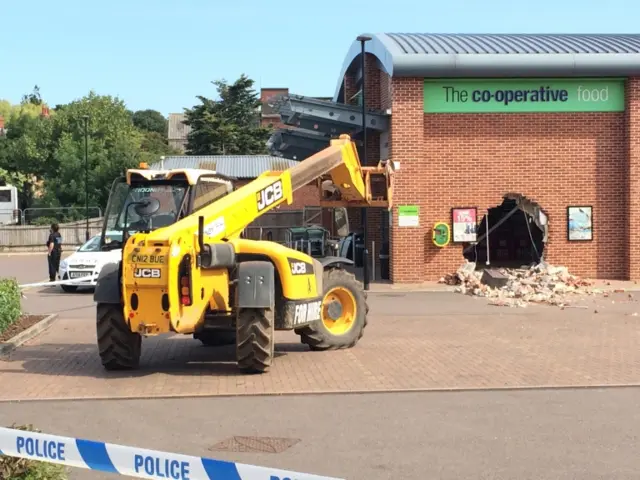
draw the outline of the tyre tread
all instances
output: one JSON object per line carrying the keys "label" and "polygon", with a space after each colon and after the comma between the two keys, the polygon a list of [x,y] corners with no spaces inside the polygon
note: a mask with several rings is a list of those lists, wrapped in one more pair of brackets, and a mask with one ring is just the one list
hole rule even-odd
{"label": "tyre tread", "polygon": [[243,309],[238,313],[237,328],[237,339],[236,354],[238,366],[241,370],[247,373],[263,373],[267,371],[272,364],[274,353],[274,312],[270,309]]}
{"label": "tyre tread", "polygon": [[138,368],[141,354],[141,335],[135,332],[131,332],[125,321],[119,305],[104,305],[98,304],[97,309],[97,339],[99,354],[102,364],[105,369],[110,371],[121,370],[130,370]]}

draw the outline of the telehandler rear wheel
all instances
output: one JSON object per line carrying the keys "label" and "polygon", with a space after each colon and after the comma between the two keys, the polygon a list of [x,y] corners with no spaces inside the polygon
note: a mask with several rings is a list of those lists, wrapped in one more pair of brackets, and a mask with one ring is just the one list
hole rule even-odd
{"label": "telehandler rear wheel", "polygon": [[246,373],[263,373],[267,371],[272,363],[274,355],[274,312],[270,309],[242,309],[238,311],[236,323],[236,354],[238,366],[240,370]]}
{"label": "telehandler rear wheel", "polygon": [[367,322],[368,305],[365,292],[353,274],[338,268],[325,270],[323,278],[324,295],[321,313],[321,320],[295,331],[301,336],[301,341],[309,346],[311,350],[331,350],[349,348],[353,347],[363,335]]}
{"label": "telehandler rear wheel", "polygon": [[139,366],[142,339],[141,335],[135,332],[131,332],[124,318],[122,307],[118,305],[108,304],[97,304],[97,337],[99,353],[103,367],[107,370],[126,370],[135,369]]}

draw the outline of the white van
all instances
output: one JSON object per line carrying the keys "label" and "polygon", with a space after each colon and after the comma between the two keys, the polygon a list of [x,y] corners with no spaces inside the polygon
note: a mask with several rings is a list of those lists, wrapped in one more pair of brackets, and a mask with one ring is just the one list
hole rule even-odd
{"label": "white van", "polygon": [[17,224],[19,219],[18,216],[18,191],[16,187],[8,185],[6,186],[0,186],[0,225]]}

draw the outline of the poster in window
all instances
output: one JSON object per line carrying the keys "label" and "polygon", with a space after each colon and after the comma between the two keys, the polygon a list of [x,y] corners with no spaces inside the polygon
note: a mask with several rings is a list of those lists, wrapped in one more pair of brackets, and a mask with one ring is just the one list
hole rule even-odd
{"label": "poster in window", "polygon": [[476,242],[477,238],[477,207],[466,207],[464,208],[452,208],[452,222],[453,228],[452,237],[452,241],[456,243],[463,243]]}
{"label": "poster in window", "polygon": [[570,206],[567,208],[568,234],[568,241],[591,241],[593,238],[593,225],[592,206]]}

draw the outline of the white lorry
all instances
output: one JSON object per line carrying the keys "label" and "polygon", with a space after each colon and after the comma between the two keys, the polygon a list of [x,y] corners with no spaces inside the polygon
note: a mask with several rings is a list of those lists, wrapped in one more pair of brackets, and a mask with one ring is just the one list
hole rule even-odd
{"label": "white lorry", "polygon": [[4,186],[0,186],[0,225],[14,225],[19,223],[18,196],[18,191],[15,186],[8,185]]}

